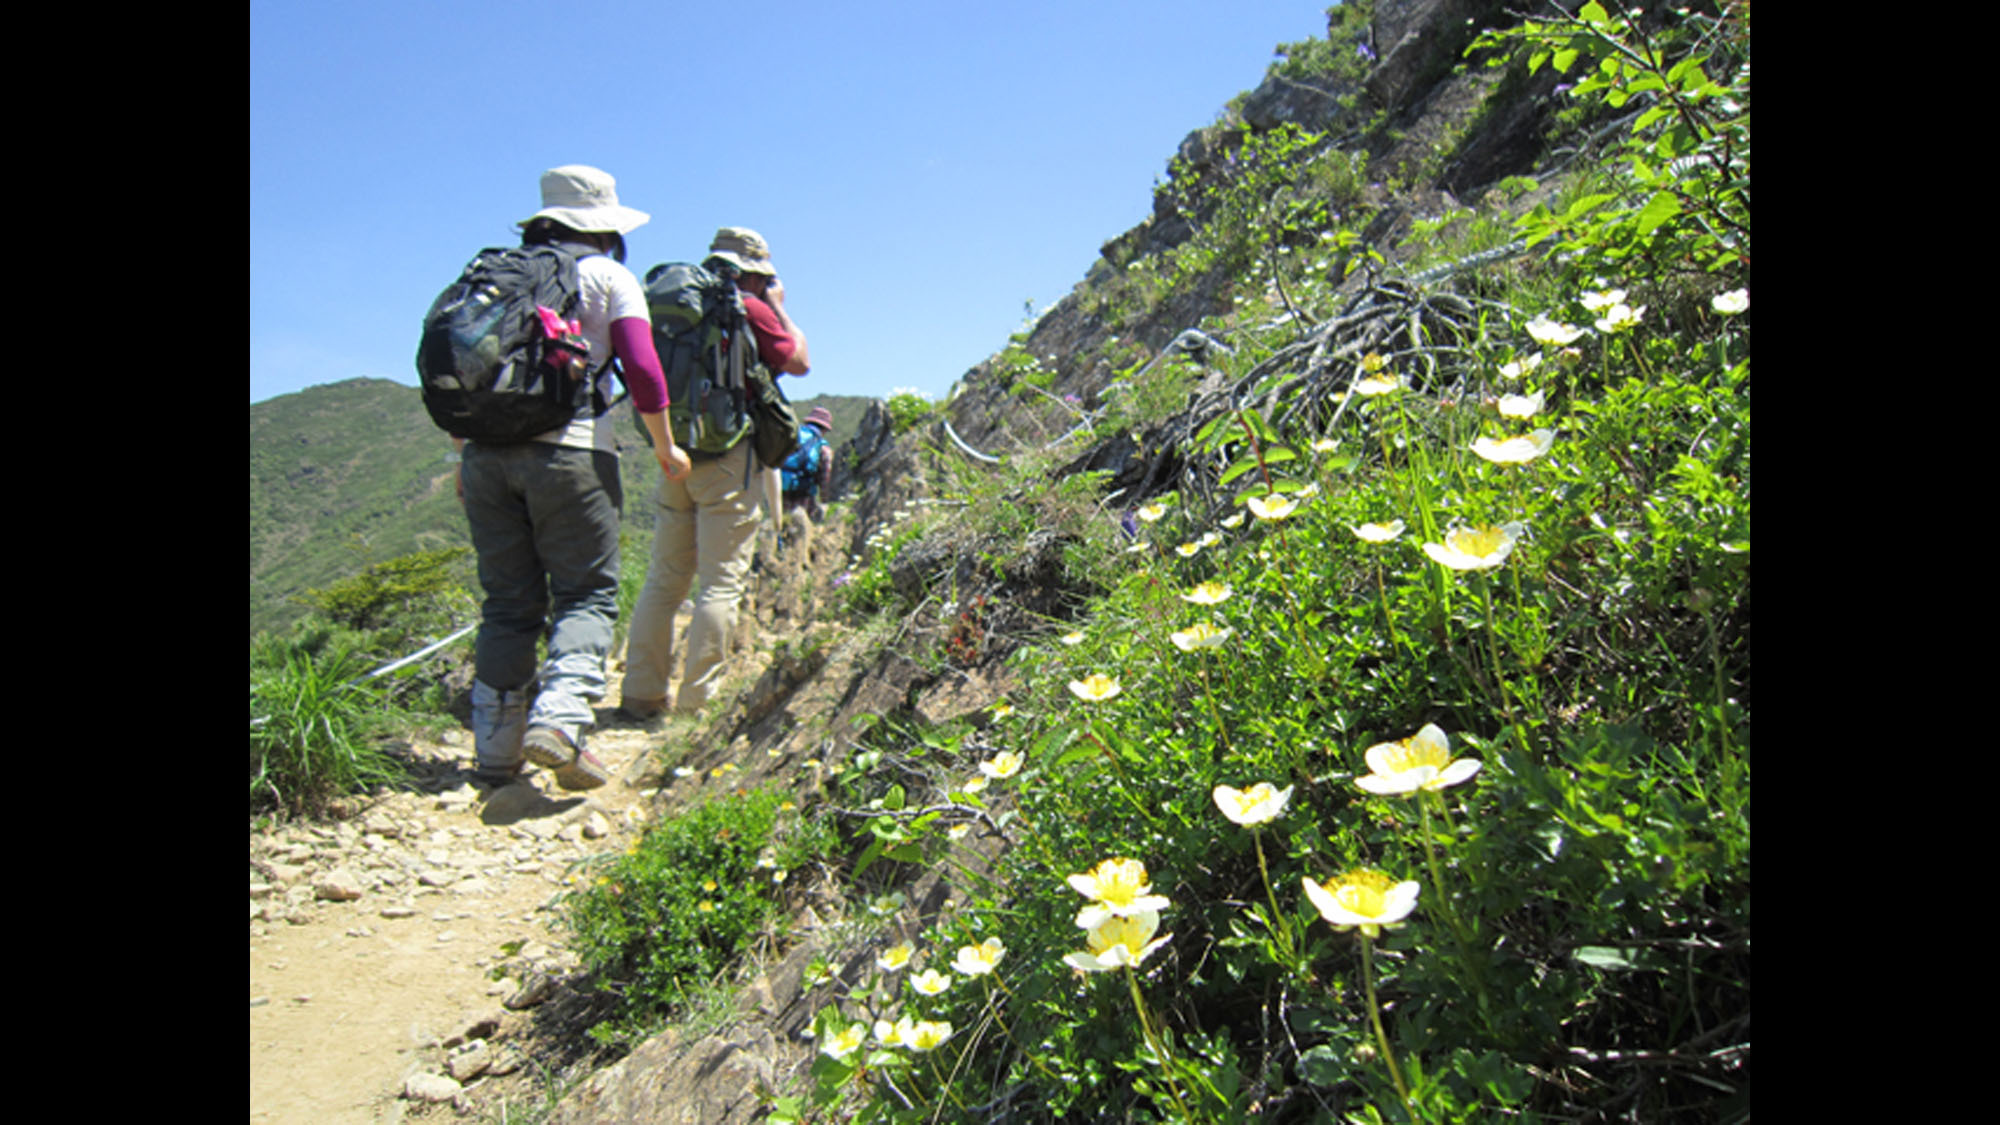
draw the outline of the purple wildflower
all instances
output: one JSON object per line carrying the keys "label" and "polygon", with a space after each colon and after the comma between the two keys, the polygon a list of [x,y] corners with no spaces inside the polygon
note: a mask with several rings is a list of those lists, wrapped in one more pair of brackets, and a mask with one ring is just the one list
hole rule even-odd
{"label": "purple wildflower", "polygon": [[1135,513],[1128,511],[1120,516],[1120,526],[1127,539],[1136,540],[1139,534]]}
{"label": "purple wildflower", "polygon": [[1356,55],[1371,62],[1377,61],[1377,57],[1375,53],[1369,45],[1365,43],[1356,43]]}

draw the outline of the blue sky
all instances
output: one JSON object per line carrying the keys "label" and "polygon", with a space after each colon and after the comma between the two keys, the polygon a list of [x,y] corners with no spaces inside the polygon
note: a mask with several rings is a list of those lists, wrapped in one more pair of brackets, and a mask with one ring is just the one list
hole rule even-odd
{"label": "blue sky", "polygon": [[414,384],[413,356],[422,312],[479,248],[517,242],[515,223],[539,209],[538,176],[550,166],[591,163],[616,175],[621,202],[654,216],[628,238],[628,266],[700,259],[718,225],[752,226],[769,240],[793,316],[808,336],[814,371],[788,392],[884,396],[902,386],[941,396],[967,369],[1004,345],[1010,332],[1079,283],[1103,242],[1141,221],[1179,141],[1260,80],[1277,44],[1324,36],[1327,0],[1183,0],[920,4],[890,2],[722,4],[578,0],[567,4],[445,0],[253,1],[250,7],[250,401],[363,375]]}

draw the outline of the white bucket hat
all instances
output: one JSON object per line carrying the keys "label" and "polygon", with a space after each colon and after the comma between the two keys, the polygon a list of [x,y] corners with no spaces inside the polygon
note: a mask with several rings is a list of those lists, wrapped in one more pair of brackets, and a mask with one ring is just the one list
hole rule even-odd
{"label": "white bucket hat", "polygon": [[585,165],[569,165],[548,170],[541,177],[540,185],[543,209],[516,225],[524,227],[541,218],[548,218],[578,232],[615,232],[623,236],[650,221],[650,214],[618,204],[614,177],[599,169]]}

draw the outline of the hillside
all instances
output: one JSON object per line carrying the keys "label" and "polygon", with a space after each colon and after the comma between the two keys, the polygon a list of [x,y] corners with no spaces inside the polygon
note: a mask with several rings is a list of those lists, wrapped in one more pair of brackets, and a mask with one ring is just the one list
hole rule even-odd
{"label": "hillside", "polygon": [[[292,597],[356,573],[368,565],[423,550],[468,544],[465,522],[454,495],[450,439],[433,425],[415,388],[385,379],[357,378],[267,400],[250,407],[250,633],[280,629],[305,613]],[[628,406],[620,406],[622,434],[629,439],[621,464],[627,498],[650,498],[659,478],[657,463],[647,456]],[[872,399],[849,396],[815,396],[794,402],[800,416],[823,404],[835,415],[837,437],[853,434]],[[627,501],[624,520],[637,534],[650,535],[653,523],[651,506]],[[462,570],[468,585],[472,574],[469,563]]]}
{"label": "hillside", "polygon": [[[854,482],[807,554],[759,571],[725,690],[701,713],[637,729],[601,709],[598,738],[622,777],[586,799],[531,776],[481,806],[466,782],[468,734],[405,738],[411,782],[376,789],[336,825],[253,823],[253,1112],[280,1099],[334,1122],[473,1115],[513,1123],[956,1121],[1748,1121],[1751,1096],[1749,45],[1748,4],[1645,5],[1620,15],[1580,2],[1524,23],[1490,0],[1377,0],[1330,10],[1326,38],[1288,45],[1260,82],[1178,146],[1147,221],[1110,240],[1076,288],[959,381],[950,400],[893,433],[882,409],[842,433]],[[346,1066],[311,1049],[358,1022],[372,1029]],[[335,990],[280,1004],[289,973]],[[423,1029],[392,1052],[390,1011]]]}

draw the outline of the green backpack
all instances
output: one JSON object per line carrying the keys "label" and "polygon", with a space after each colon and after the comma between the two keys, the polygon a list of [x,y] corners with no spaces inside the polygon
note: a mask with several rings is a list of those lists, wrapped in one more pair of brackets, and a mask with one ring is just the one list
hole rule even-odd
{"label": "green backpack", "polygon": [[729,451],[747,436],[752,438],[759,463],[775,469],[795,447],[799,422],[774,377],[756,357],[756,345],[735,283],[693,263],[655,265],[644,277],[656,348],[665,375],[669,402],[669,421],[675,440],[695,460],[711,460]]}

